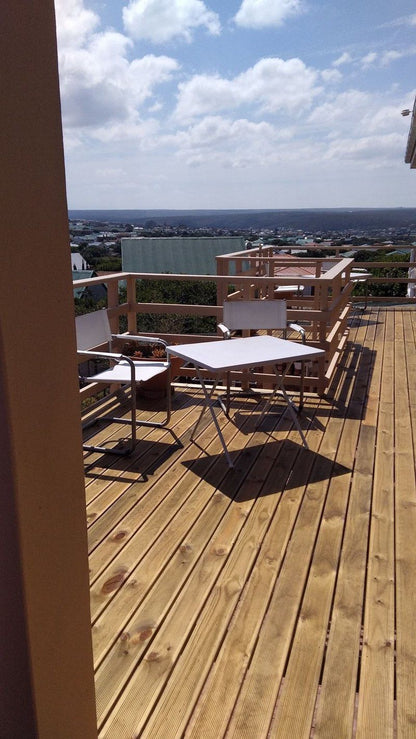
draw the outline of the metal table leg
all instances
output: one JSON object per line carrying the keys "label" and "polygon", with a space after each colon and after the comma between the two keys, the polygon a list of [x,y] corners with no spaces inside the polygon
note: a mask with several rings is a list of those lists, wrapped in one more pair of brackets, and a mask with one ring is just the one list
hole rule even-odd
{"label": "metal table leg", "polygon": [[223,448],[227,461],[230,467],[234,466],[230,456],[222,433],[214,410],[214,403],[211,401],[219,380],[217,379],[214,383],[210,391],[207,389],[199,368],[195,365],[195,369],[205,397],[205,401],[199,417],[195,425],[191,435],[191,440],[193,440],[195,436],[198,427],[205,411],[208,408],[210,412]]}
{"label": "metal table leg", "polygon": [[293,401],[288,395],[284,387],[284,378],[291,365],[289,363],[286,367],[283,373],[279,373],[277,365],[273,365],[277,380],[277,384],[267,401],[260,416],[257,426],[260,425],[273,402],[273,401],[279,391],[282,395],[286,402],[293,421],[301,437],[304,447],[308,450],[308,445],[304,434],[299,423],[298,416]]}

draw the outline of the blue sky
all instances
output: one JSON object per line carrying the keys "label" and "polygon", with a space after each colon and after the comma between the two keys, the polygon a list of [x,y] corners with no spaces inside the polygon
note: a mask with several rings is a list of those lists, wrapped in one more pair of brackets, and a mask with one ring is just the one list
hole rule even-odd
{"label": "blue sky", "polygon": [[69,208],[179,208],[288,208],[416,206],[416,175],[403,161],[411,118],[401,117],[401,109],[412,108],[416,90],[416,6],[409,0],[266,0],[55,0]]}

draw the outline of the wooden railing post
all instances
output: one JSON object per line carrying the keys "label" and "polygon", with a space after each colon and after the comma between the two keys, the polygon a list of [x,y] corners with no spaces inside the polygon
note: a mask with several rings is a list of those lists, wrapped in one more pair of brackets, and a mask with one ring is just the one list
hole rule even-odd
{"label": "wooden railing post", "polygon": [[137,314],[135,309],[136,303],[136,280],[134,276],[130,275],[127,278],[127,301],[128,305],[127,322],[127,326],[129,333],[133,334],[137,334]]}
{"label": "wooden railing post", "polygon": [[[325,389],[325,371],[326,357],[318,359],[318,365],[319,369],[318,374],[319,378],[318,389],[318,394],[322,394]],[[329,308],[328,291],[328,285],[323,283],[320,287],[320,291],[319,308],[321,312],[327,312]],[[318,339],[320,348],[325,349],[326,347],[326,339],[328,328],[327,321],[320,321],[318,325]]]}
{"label": "wooden railing post", "polygon": [[[222,306],[225,299],[226,299],[228,291],[225,281],[221,280],[217,282],[216,287],[217,301],[217,305]],[[216,257],[217,269],[217,276],[224,276],[228,274],[228,261],[223,257]]]}
{"label": "wooden railing post", "polygon": [[[111,280],[107,284],[107,308],[109,309],[114,308],[118,306],[118,281]],[[113,316],[109,315],[109,321],[112,333],[119,333],[119,319],[117,315]]]}

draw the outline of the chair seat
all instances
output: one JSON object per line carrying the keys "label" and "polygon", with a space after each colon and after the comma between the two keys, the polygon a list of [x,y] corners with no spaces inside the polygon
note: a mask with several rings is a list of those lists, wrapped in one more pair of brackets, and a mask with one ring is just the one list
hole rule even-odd
{"label": "chair seat", "polygon": [[[129,364],[125,361],[121,361],[113,367],[85,378],[88,382],[98,382],[129,383],[131,379],[131,369]],[[167,362],[153,361],[142,361],[138,362],[134,362],[135,368],[135,374],[136,382],[144,382],[156,376],[161,374],[167,370],[169,365]]]}

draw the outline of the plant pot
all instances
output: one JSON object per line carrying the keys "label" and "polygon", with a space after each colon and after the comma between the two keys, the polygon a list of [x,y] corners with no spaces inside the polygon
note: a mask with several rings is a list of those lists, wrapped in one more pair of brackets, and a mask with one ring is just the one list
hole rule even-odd
{"label": "plant pot", "polygon": [[[144,397],[158,397],[166,395],[166,373],[164,372],[140,384],[137,388],[138,394]],[[180,374],[180,369],[183,362],[182,358],[171,356],[171,381]],[[141,358],[132,356],[133,361],[141,361],[164,362],[166,359],[151,357]]]}

